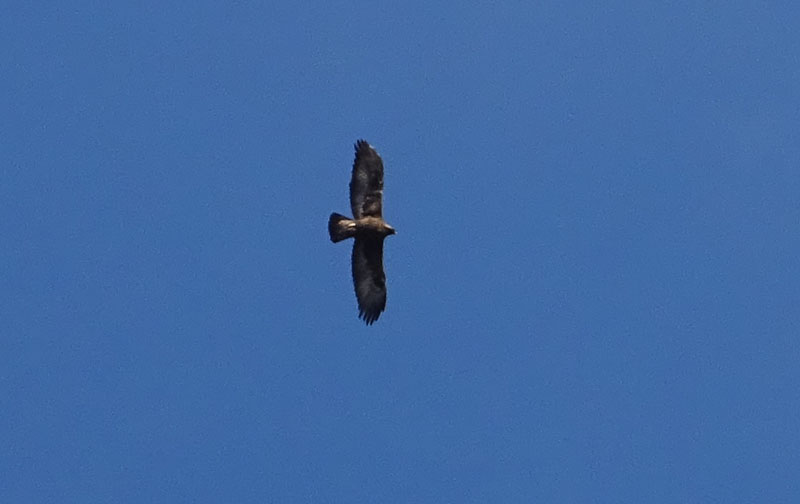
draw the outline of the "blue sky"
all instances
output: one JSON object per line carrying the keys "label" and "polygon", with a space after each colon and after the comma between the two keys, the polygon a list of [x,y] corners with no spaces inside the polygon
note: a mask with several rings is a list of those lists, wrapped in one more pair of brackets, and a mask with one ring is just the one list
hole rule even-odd
{"label": "blue sky", "polygon": [[[8,5],[0,22],[2,131],[0,353],[0,499],[4,502],[464,502],[735,503],[800,501],[799,245],[800,46],[794,2],[521,2],[384,5],[366,2],[198,3],[81,3]],[[386,163],[384,216],[399,232],[385,243],[388,309],[373,327],[359,322],[350,276],[350,243],[330,244],[325,226],[330,211],[346,212],[353,142],[360,137],[375,145]]]}

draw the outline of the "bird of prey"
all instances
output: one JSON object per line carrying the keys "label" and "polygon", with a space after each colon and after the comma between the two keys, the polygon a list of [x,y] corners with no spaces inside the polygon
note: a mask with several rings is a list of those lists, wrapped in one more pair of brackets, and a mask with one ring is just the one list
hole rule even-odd
{"label": "bird of prey", "polygon": [[363,319],[367,325],[373,324],[384,310],[387,296],[383,266],[383,244],[385,237],[396,231],[382,219],[383,163],[378,153],[365,140],[358,140],[355,145],[355,157],[350,184],[350,200],[353,218],[351,219],[337,213],[332,213],[329,219],[328,228],[331,241],[335,243],[348,238],[354,238],[352,253],[352,274],[359,311],[359,318]]}

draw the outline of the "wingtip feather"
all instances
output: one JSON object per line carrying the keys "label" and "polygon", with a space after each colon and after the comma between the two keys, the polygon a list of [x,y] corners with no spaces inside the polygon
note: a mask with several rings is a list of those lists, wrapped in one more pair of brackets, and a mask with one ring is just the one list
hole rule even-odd
{"label": "wingtip feather", "polygon": [[375,312],[366,312],[361,310],[359,314],[359,318],[363,320],[367,326],[373,325],[376,320],[377,321],[380,316],[381,311]]}

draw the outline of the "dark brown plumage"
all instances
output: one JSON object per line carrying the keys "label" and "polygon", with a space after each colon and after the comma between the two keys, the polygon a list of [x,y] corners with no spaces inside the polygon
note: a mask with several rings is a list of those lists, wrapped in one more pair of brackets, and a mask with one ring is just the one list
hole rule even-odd
{"label": "dark brown plumage", "polygon": [[331,241],[335,243],[351,237],[355,239],[352,252],[352,274],[359,310],[359,317],[369,325],[376,321],[385,308],[386,300],[386,286],[382,260],[383,254],[383,243],[386,236],[395,234],[395,230],[382,219],[383,163],[377,152],[365,140],[358,140],[355,145],[355,157],[350,185],[350,201],[354,219],[335,213],[330,216],[328,226]]}

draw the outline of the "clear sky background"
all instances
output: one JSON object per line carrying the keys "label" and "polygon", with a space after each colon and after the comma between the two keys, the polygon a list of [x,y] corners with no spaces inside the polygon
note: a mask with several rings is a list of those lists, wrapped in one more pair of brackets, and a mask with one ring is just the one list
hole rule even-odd
{"label": "clear sky background", "polygon": [[[795,2],[463,2],[450,4],[349,2],[76,2],[7,4],[0,19],[0,173],[0,502],[70,502],[305,502],[800,503],[800,283],[798,266],[800,211],[800,9]],[[365,138],[381,152],[385,165],[384,217],[399,230],[385,242],[388,309],[371,328],[359,321],[350,275],[350,243],[330,244],[325,224],[331,211],[349,213],[348,182],[357,138]]]}

